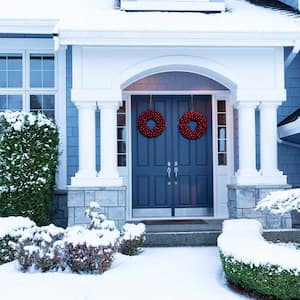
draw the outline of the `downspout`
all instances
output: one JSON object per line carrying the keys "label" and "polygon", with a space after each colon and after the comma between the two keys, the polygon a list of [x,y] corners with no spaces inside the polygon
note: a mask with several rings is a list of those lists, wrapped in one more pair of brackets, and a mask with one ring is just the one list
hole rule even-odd
{"label": "downspout", "polygon": [[300,42],[299,40],[295,40],[294,43],[293,49],[292,50],[287,57],[285,61],[285,67],[288,68],[291,64],[299,52],[300,50]]}

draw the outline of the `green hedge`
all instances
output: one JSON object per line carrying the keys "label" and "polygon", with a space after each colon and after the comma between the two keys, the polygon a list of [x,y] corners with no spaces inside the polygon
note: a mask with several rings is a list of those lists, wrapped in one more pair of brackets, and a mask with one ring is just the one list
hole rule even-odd
{"label": "green hedge", "polygon": [[235,260],[233,257],[223,255],[221,251],[220,253],[223,269],[228,280],[237,286],[247,291],[254,291],[262,295],[270,296],[285,300],[293,300],[300,299],[300,274],[295,270],[283,270],[280,266],[272,265],[267,265],[255,266],[251,264],[243,263]]}

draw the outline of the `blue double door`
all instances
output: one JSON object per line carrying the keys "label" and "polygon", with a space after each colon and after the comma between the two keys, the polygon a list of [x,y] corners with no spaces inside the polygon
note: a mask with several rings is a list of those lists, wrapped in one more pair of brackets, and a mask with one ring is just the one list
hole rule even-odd
{"label": "blue double door", "polygon": [[[186,217],[208,216],[213,214],[213,174],[212,145],[212,128],[211,95],[196,95],[192,97],[188,95],[152,95],[152,102],[149,95],[133,95],[131,99],[132,115],[132,204],[134,217],[170,217],[175,216]],[[194,140],[187,139],[180,134],[178,127],[178,121],[185,112],[190,111],[191,107],[205,116],[207,121],[207,129],[204,135],[198,139]],[[151,103],[153,109],[160,112],[165,118],[165,129],[159,137],[149,138],[141,134],[137,127],[137,118],[143,112],[149,109]],[[189,126],[193,129],[194,123],[190,122]]]}

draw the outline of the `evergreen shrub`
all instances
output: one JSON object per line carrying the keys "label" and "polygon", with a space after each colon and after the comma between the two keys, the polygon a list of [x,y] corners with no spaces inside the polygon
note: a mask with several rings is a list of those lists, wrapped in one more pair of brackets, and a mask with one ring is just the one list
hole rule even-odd
{"label": "evergreen shrub", "polygon": [[55,185],[55,175],[58,164],[58,147],[59,139],[57,127],[53,121],[40,113],[36,115],[31,113],[21,112],[5,112],[0,114],[1,137],[0,148],[0,216],[26,216],[33,220],[39,225],[49,224],[51,213],[50,207],[52,202],[53,193]]}

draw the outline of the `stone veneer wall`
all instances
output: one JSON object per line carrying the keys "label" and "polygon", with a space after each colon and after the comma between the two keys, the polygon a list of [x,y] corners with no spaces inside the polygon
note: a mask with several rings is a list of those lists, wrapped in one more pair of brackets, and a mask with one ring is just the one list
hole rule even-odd
{"label": "stone veneer wall", "polygon": [[228,204],[229,218],[237,219],[241,218],[245,218],[256,219],[261,222],[265,229],[287,229],[292,227],[291,213],[289,213],[282,215],[276,215],[272,214],[268,211],[255,210],[257,203],[269,193],[269,192],[279,190],[290,188],[290,185],[282,186],[250,186],[228,185]]}
{"label": "stone veneer wall", "polygon": [[89,220],[84,214],[85,209],[89,206],[90,202],[94,201],[98,203],[100,207],[101,212],[105,214],[107,218],[115,221],[116,225],[119,229],[125,224],[126,218],[126,188],[124,187],[77,187],[68,187],[68,226],[78,225],[89,224]]}

